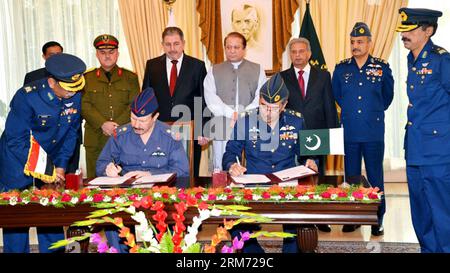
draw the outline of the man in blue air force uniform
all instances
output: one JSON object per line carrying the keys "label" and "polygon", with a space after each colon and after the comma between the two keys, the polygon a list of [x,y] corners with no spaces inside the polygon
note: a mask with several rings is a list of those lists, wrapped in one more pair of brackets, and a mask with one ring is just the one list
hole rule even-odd
{"label": "man in blue air force uniform", "polygon": [[[121,174],[126,176],[139,178],[145,176],[175,172],[178,177],[189,177],[189,165],[186,153],[181,142],[173,139],[171,132],[168,126],[158,120],[159,113],[155,112],[158,108],[158,103],[153,90],[151,87],[146,87],[133,101],[131,105],[131,123],[119,127],[112,137],[108,140],[99,157],[96,164],[96,172],[97,176],[117,177]],[[113,229],[107,228],[106,234],[109,244],[122,253],[128,252],[128,248],[118,236],[118,233]]]}
{"label": "man in blue air force uniform", "polygon": [[413,225],[421,247],[422,252],[450,252],[450,54],[444,49],[433,44],[431,37],[436,33],[438,17],[442,17],[442,12],[433,10],[403,8],[399,10],[402,20],[397,30],[401,35],[405,48],[409,49],[408,64],[407,92],[409,100],[404,148],[407,166],[407,175],[409,190]]}
{"label": "man in blue air force uniform", "polygon": [[148,87],[135,98],[131,105],[131,123],[118,128],[116,134],[110,138],[101,153],[97,161],[96,176],[117,176],[121,173],[127,176],[135,176],[139,177],[152,174],[160,174],[174,172],[180,177],[189,177],[189,165],[186,153],[181,142],[173,139],[170,127],[157,120],[159,114],[155,112],[159,106],[152,87]]}
{"label": "man in blue air force uniform", "polygon": [[[231,176],[238,176],[245,173],[250,174],[266,174],[279,171],[296,166],[295,158],[300,159],[300,145],[298,137],[300,130],[304,128],[304,121],[300,113],[290,110],[285,109],[289,95],[289,92],[281,76],[278,72],[260,88],[260,95],[259,108],[245,112],[240,116],[234,129],[233,138],[227,143],[226,150],[223,157],[223,169],[228,170]],[[264,252],[256,239],[250,239],[244,246],[243,252],[250,253],[259,253]],[[286,253],[298,252],[297,238],[284,239],[283,252]],[[233,237],[238,236],[245,230],[255,230],[255,225],[239,225],[230,232]],[[296,234],[296,225],[283,225],[283,231]],[[318,170],[315,160],[309,159],[306,162],[306,166],[318,172]],[[245,151],[247,165],[244,167],[237,162],[236,158],[241,159],[242,151]]]}
{"label": "man in blue air force uniform", "polygon": [[[384,191],[383,163],[384,153],[384,111],[387,110],[393,99],[394,94],[393,89],[394,82],[389,64],[383,60],[373,57],[368,53],[372,45],[370,30],[365,23],[357,22],[351,32],[351,40],[352,58],[341,61],[335,68],[332,81],[333,92],[336,100],[342,110],[341,119],[344,128],[345,164],[345,172],[347,177],[361,175],[361,167],[362,157],[364,157],[368,180],[373,187],[377,187]],[[372,226],[372,235],[379,236],[385,234],[382,226],[385,209],[385,200],[383,199],[378,211],[378,225]],[[357,225],[344,225],[342,232],[351,232],[361,226]]]}
{"label": "man in blue air force uniform", "polygon": [[[11,109],[8,115],[5,128],[0,140],[0,191],[6,191],[14,189],[23,190],[33,185],[33,178],[24,174],[24,168],[27,161],[30,148],[30,137],[31,133],[52,161],[56,168],[56,178],[47,177],[43,180],[37,180],[37,187],[45,183],[65,182],[65,170],[69,160],[73,153],[78,135],[77,131],[80,125],[80,115],[81,95],[78,91],[84,87],[84,79],[83,74],[86,69],[84,62],[75,56],[61,53],[48,58],[45,66],[50,76],[46,78],[29,83],[17,91],[10,104]],[[28,228],[22,229],[3,229],[4,252],[29,252],[28,233]],[[39,252],[49,252],[48,248],[52,243],[64,239],[63,228],[38,228]]]}

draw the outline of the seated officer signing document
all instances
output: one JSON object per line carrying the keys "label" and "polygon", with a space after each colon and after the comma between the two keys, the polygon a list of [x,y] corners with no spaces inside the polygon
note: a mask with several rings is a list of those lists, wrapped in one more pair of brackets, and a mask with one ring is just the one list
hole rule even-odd
{"label": "seated officer signing document", "polygon": [[134,100],[131,105],[131,123],[118,128],[116,132],[108,141],[97,160],[96,169],[97,176],[104,176],[115,177],[121,174],[126,176],[139,178],[153,174],[176,173],[178,177],[185,177],[189,176],[189,166],[186,153],[181,142],[173,139],[169,127],[163,123],[157,120],[159,115],[156,111],[158,107],[158,103],[153,90],[150,86],[140,93]]}
{"label": "seated officer signing document", "polygon": [[[300,146],[298,137],[299,133],[304,127],[304,122],[300,113],[290,110],[285,109],[289,95],[289,92],[280,74],[276,74],[262,86],[260,90],[260,95],[259,108],[243,113],[234,128],[234,136],[227,144],[225,153],[223,157],[223,169],[228,171],[233,176],[238,176],[245,173],[250,174],[264,174],[276,172],[296,166],[295,157],[300,158]],[[297,252],[298,247],[296,242],[297,238],[284,239],[283,252]],[[243,252],[264,252],[255,239],[251,239],[244,247]],[[305,165],[313,170],[317,172],[318,168],[314,160],[308,159]],[[237,159],[241,158],[242,151],[245,151],[247,164],[246,168],[240,165]],[[291,225],[283,225],[284,232],[296,233],[296,227]],[[242,226],[231,231],[233,237],[238,236]]]}

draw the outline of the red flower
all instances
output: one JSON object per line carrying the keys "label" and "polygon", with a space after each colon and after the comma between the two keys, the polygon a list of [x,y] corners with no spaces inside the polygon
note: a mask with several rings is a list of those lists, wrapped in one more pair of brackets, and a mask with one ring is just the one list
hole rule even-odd
{"label": "red flower", "polygon": [[227,200],[231,200],[235,198],[234,197],[233,195],[228,195],[227,198]]}
{"label": "red flower", "polygon": [[172,218],[177,222],[183,222],[185,219],[184,215],[182,214],[172,213]]}
{"label": "red flower", "polygon": [[197,205],[197,199],[190,195],[188,195],[187,198],[187,205],[189,206],[193,206]]}
{"label": "red flower", "polygon": [[[30,201],[35,202],[39,201],[39,198],[36,196],[32,196],[30,199]],[[5,197],[4,200],[9,200],[9,197]],[[80,200],[81,202],[81,199]]]}
{"label": "red flower", "polygon": [[138,197],[138,195],[137,194],[133,194],[131,195],[127,198],[131,201],[135,201]]}
{"label": "red flower", "polygon": [[356,191],[355,192],[354,191],[352,195],[355,199],[359,199],[359,200],[363,199],[364,196],[363,193]]}
{"label": "red flower", "polygon": [[102,194],[94,194],[93,198],[93,202],[102,202],[104,198]]}
{"label": "red flower", "polygon": [[198,207],[200,210],[204,210],[209,208],[209,205],[205,202],[201,202],[198,206]]}
{"label": "red flower", "polygon": [[343,198],[349,197],[347,196],[349,195],[345,192],[339,192],[338,195],[338,197]]}
{"label": "red flower", "polygon": [[188,195],[183,192],[182,192],[178,194],[178,198],[181,200],[186,200],[188,196]]}
{"label": "red flower", "polygon": [[252,201],[250,200],[253,200],[253,196],[250,194],[245,194],[243,197],[244,199]]}
{"label": "red flower", "polygon": [[151,207],[153,205],[152,198],[151,196],[145,196],[140,200],[140,204],[143,208],[147,209]]}
{"label": "red flower", "polygon": [[177,223],[174,227],[174,232],[177,233],[181,233],[185,231],[186,229],[185,225],[181,222],[177,222]]}
{"label": "red flower", "polygon": [[321,195],[322,198],[329,199],[331,196],[332,195],[328,192],[323,192]]}
{"label": "red flower", "polygon": [[159,201],[158,201],[156,202],[155,202],[151,208],[151,210],[156,211],[158,211],[164,209],[164,207],[165,207],[163,202]]}
{"label": "red flower", "polygon": [[195,194],[195,198],[197,199],[201,199],[202,198],[202,194],[203,193],[199,192]]}
{"label": "red flower", "polygon": [[167,217],[167,212],[166,212],[163,210],[158,210],[156,214],[151,217],[156,221],[164,221]]}
{"label": "red flower", "polygon": [[296,198],[300,197],[304,194],[298,193],[297,193],[293,196]]}
{"label": "red flower", "polygon": [[283,192],[280,192],[279,195],[280,197],[285,198],[286,196],[287,195]]}
{"label": "red flower", "polygon": [[61,199],[62,202],[68,202],[73,198],[68,194],[64,193]]}
{"label": "red flower", "polygon": [[224,191],[224,192],[228,194],[232,192],[233,191],[229,188],[225,188]]}
{"label": "red flower", "polygon": [[378,195],[377,194],[372,192],[373,193],[369,193],[368,196],[369,199],[378,199]]}
{"label": "red flower", "polygon": [[163,233],[165,232],[167,228],[167,224],[166,224],[163,222],[159,222],[156,226],[156,228],[161,232],[159,233]]}
{"label": "red flower", "polygon": [[216,199],[216,195],[212,194],[208,196],[208,200],[211,201],[215,201]]}
{"label": "red flower", "polygon": [[309,199],[314,199],[314,194],[309,194]]}
{"label": "red flower", "polygon": [[167,199],[169,198],[169,194],[165,193],[163,193],[162,196],[162,198]]}
{"label": "red flower", "polygon": [[187,209],[186,203],[182,202],[179,203],[175,204],[174,205],[175,209],[176,208],[178,214],[183,214]]}
{"label": "red flower", "polygon": [[172,238],[172,242],[173,242],[175,246],[177,246],[181,243],[182,239],[180,235],[181,234],[175,233],[173,237]]}
{"label": "red flower", "polygon": [[182,248],[179,246],[174,246],[174,253],[182,253]]}
{"label": "red flower", "polygon": [[271,194],[268,192],[263,192],[262,195],[263,198],[266,199],[270,199],[271,198]]}
{"label": "red flower", "polygon": [[87,198],[87,195],[84,193],[82,193],[79,198],[79,201],[82,202]]}

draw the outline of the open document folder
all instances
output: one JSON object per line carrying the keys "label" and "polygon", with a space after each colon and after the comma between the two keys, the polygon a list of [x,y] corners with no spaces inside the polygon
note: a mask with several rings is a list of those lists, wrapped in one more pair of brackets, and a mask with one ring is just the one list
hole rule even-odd
{"label": "open document folder", "polygon": [[236,177],[232,177],[233,182],[237,184],[258,184],[273,183],[277,183],[299,179],[304,177],[311,176],[318,173],[308,168],[303,165],[287,169],[281,171],[266,175],[258,174],[249,174],[243,175]]}
{"label": "open document folder", "polygon": [[147,176],[142,177],[138,179],[134,177],[128,177],[124,176],[118,177],[98,177],[94,179],[88,183],[89,186],[110,187],[127,187],[142,186],[146,185],[150,187],[154,184],[159,183],[171,183],[176,176],[176,173],[166,173],[168,174],[163,174]]}

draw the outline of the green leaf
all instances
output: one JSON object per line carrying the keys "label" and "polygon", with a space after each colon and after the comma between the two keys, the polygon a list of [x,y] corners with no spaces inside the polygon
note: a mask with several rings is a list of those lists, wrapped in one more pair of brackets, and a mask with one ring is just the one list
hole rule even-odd
{"label": "green leaf", "polygon": [[95,224],[105,223],[105,221],[100,219],[92,219],[90,220],[78,221],[71,225],[74,226],[91,226]]}
{"label": "green leaf", "polygon": [[115,209],[106,209],[104,210],[99,210],[91,212],[91,213],[92,214],[85,218],[99,218],[104,216],[113,214],[117,212],[117,210]]}
{"label": "green leaf", "polygon": [[161,253],[173,253],[174,245],[174,244],[172,241],[172,237],[169,232],[166,232],[161,239],[160,243],[161,249]]}
{"label": "green leaf", "polygon": [[194,244],[189,247],[184,251],[182,252],[185,253],[201,253],[201,245],[200,243],[196,243]]}
{"label": "green leaf", "polygon": [[275,237],[282,238],[292,238],[296,236],[295,234],[282,232],[274,232],[261,231],[254,233],[250,235],[250,238],[256,238],[262,236],[267,237],[271,237],[271,238]]}
{"label": "green leaf", "polygon": [[57,241],[58,242],[53,243],[49,249],[55,249],[66,246],[76,241],[82,241],[88,239],[93,234],[89,233],[82,234],[84,235],[69,238],[69,239]]}

